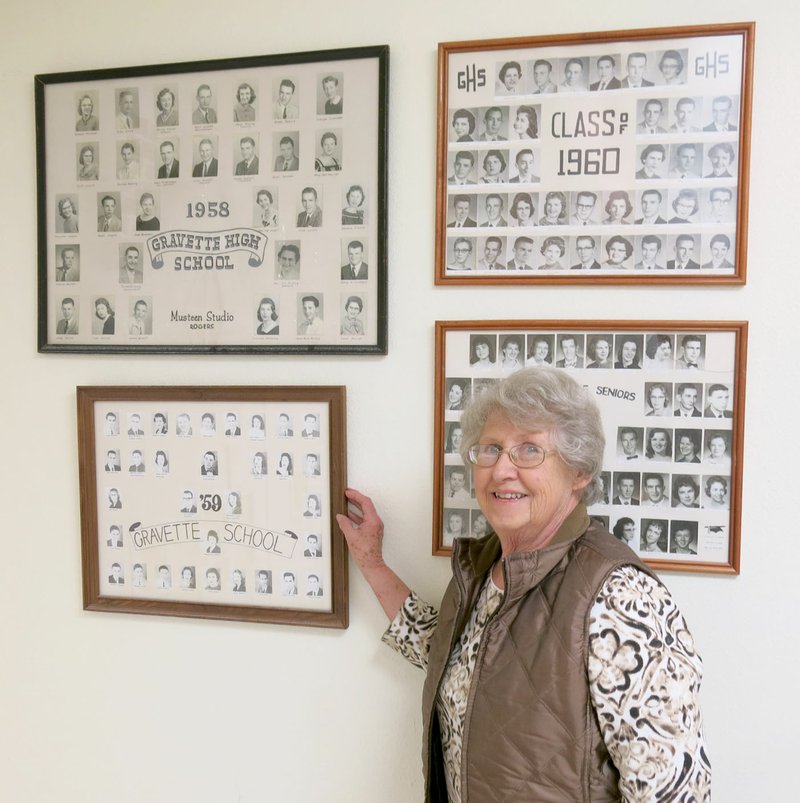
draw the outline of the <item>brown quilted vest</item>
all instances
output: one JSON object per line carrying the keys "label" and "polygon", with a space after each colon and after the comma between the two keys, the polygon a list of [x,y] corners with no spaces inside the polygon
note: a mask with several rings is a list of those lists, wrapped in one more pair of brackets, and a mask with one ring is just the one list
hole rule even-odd
{"label": "brown quilted vest", "polygon": [[[572,512],[546,548],[512,555],[503,560],[506,593],[502,603],[483,633],[470,690],[462,746],[462,803],[603,803],[622,800],[618,789],[618,774],[606,750],[590,698],[587,672],[588,616],[598,592],[611,571],[625,564],[651,574],[635,554],[601,527],[592,526],[582,503]],[[469,616],[488,571],[500,555],[499,540],[493,533],[479,540],[457,539],[453,556],[453,578],[445,594],[431,648],[423,697],[423,761],[426,783],[426,802],[446,803],[447,795],[435,699],[450,653]]]}

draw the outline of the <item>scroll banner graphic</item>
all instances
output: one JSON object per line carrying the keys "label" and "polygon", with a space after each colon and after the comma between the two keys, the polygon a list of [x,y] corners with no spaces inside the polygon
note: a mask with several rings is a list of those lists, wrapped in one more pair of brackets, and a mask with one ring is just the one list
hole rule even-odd
{"label": "scroll banner graphic", "polygon": [[199,232],[183,230],[174,230],[160,233],[147,239],[147,247],[151,264],[156,271],[164,267],[166,257],[172,256],[175,270],[229,270],[235,267],[230,254],[242,251],[248,253],[248,266],[256,268],[262,265],[268,237],[254,229],[242,227],[214,232]]}

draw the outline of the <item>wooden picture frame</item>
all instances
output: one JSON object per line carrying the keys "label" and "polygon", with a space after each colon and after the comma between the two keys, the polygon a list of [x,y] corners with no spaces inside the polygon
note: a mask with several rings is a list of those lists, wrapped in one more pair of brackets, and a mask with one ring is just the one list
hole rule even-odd
{"label": "wooden picture frame", "polygon": [[41,352],[135,353],[386,354],[387,308],[388,45],[41,75],[35,77],[38,196],[38,345]]}
{"label": "wooden picture frame", "polygon": [[84,609],[89,610],[344,628],[348,626],[348,583],[346,547],[334,517],[345,510],[346,464],[345,388],[341,386],[273,387],[85,387],[77,387],[83,590]]}
{"label": "wooden picture frame", "polygon": [[[552,366],[571,372],[599,404],[606,437],[603,468],[606,499],[589,507],[589,513],[630,544],[643,560],[656,569],[739,574],[740,554],[746,360],[748,324],[742,321],[473,320],[436,322],[433,555],[450,555],[453,535],[482,535],[490,525],[479,509],[460,453],[460,411],[470,396],[523,366]],[[660,528],[659,539],[643,540]]]}
{"label": "wooden picture frame", "polygon": [[755,23],[742,23],[440,43],[438,51],[438,105],[435,284],[745,284],[746,275],[750,132]]}

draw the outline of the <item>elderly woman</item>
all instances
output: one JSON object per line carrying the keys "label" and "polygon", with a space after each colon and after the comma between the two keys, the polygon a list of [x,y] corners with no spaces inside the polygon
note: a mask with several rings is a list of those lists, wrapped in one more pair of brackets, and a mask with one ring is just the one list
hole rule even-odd
{"label": "elderly woman", "polygon": [[485,538],[454,541],[453,575],[439,611],[424,602],[385,564],[382,554],[383,525],[369,497],[349,488],[350,513],[336,516],[352,554],[391,622],[384,639],[427,674],[423,696],[424,769],[427,801],[536,801],[705,800],[710,794],[710,769],[704,748],[697,695],[703,668],[686,624],[667,590],[629,548],[590,521],[585,506],[595,501],[605,442],[599,412],[589,394],[565,371],[528,368],[491,387],[464,411],[462,457],[472,468],[477,501],[492,530]]}

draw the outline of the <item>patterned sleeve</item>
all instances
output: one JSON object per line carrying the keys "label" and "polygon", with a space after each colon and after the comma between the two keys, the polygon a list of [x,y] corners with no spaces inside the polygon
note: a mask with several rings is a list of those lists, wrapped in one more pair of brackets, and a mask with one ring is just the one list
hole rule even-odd
{"label": "patterned sleeve", "polygon": [[666,588],[653,578],[633,567],[625,566],[611,573],[595,601],[590,614],[588,666],[590,692],[607,749],[620,774],[620,790],[626,803],[643,803],[654,800],[676,803],[708,803],[711,798],[711,771],[704,745],[698,697],[702,676],[702,662],[685,621]]}
{"label": "patterned sleeve", "polygon": [[394,649],[414,665],[426,671],[431,639],[438,622],[438,610],[421,599],[412,590],[382,637],[382,641]]}

